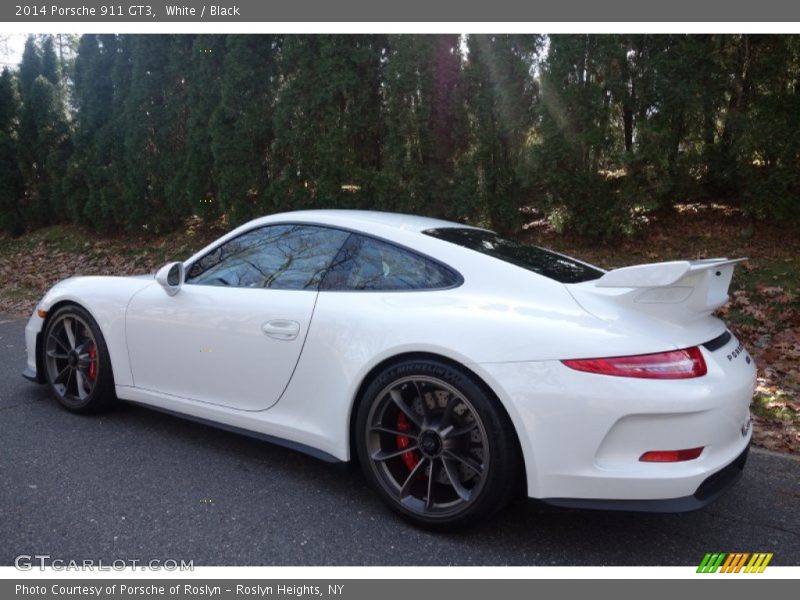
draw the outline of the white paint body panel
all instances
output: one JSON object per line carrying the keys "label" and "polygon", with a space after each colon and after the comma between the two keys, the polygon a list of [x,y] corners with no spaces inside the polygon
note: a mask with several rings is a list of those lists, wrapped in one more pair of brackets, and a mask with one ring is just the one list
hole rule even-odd
{"label": "white paint body panel", "polygon": [[[175,297],[168,297],[159,284],[153,283],[134,296],[128,306],[126,321],[127,342],[134,387],[207,403],[223,405],[246,411],[264,410],[278,402],[291,377],[303,346],[313,310],[316,293],[287,290],[272,290],[194,285],[184,285]],[[288,320],[299,325],[294,339],[276,339],[267,335],[262,327],[276,320]]]}
{"label": "white paint body panel", "polygon": [[[410,248],[450,266],[463,276],[464,284],[449,290],[402,292],[289,291],[186,285],[172,298],[151,278],[88,277],[68,279],[51,288],[38,306],[45,311],[65,301],[81,304],[94,316],[108,344],[119,398],[299,443],[345,461],[350,459],[350,417],[360,386],[370,371],[386,359],[405,353],[430,353],[456,361],[480,377],[495,393],[513,421],[523,451],[529,496],[547,498],[665,499],[691,495],[702,480],[735,458],[750,440],[739,432],[746,418],[755,380],[755,366],[742,355],[734,361],[727,360],[726,348],[704,353],[709,374],[697,379],[660,381],[595,375],[567,369],[559,360],[650,353],[702,344],[726,331],[723,323],[707,314],[680,320],[613,300],[614,295],[630,293],[630,288],[591,288],[592,282],[567,286],[496,259],[420,233],[423,229],[455,225],[425,218],[352,211],[307,211],[260,218],[224,236],[185,262],[187,266],[214,247],[249,229],[270,223],[305,222],[360,231]],[[701,445],[707,448],[698,460],[667,465],[638,463],[638,457],[647,450],[688,448]],[[298,336],[290,341],[271,339],[260,326],[275,319],[298,323]],[[29,368],[36,369],[35,342],[43,321],[34,313],[26,329]],[[678,291],[656,296],[656,303],[682,302]]]}

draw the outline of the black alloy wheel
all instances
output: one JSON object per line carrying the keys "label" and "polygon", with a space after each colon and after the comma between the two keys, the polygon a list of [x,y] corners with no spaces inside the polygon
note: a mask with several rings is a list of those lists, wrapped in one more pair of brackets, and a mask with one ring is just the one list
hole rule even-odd
{"label": "black alloy wheel", "polygon": [[450,529],[474,523],[502,507],[516,489],[523,476],[515,434],[508,417],[495,399],[465,371],[437,361],[404,362],[392,367],[375,379],[366,391],[357,419],[357,442],[359,458],[366,475],[386,503],[402,515],[418,524],[441,529]]}
{"label": "black alloy wheel", "polygon": [[48,320],[43,346],[43,362],[47,380],[58,401],[67,409],[76,412],[95,412],[108,408],[115,399],[110,362],[106,345],[98,326],[89,313],[77,305],[68,305],[60,309]]}

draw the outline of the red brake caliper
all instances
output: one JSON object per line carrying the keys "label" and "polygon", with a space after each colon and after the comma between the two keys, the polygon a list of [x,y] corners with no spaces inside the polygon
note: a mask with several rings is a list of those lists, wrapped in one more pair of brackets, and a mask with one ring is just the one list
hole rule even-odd
{"label": "red brake caliper", "polygon": [[[413,471],[419,462],[419,458],[416,451],[411,450],[402,454],[401,458],[409,471]],[[403,432],[407,432],[411,430],[411,425],[404,413],[400,412],[399,411],[397,419],[397,430]],[[396,438],[396,442],[398,449],[408,448],[411,444],[411,440],[408,436],[398,435]]]}
{"label": "red brake caliper", "polygon": [[90,381],[94,382],[96,378],[97,370],[97,365],[96,356],[97,358],[96,346],[92,345],[89,350],[89,355],[91,362],[89,368],[88,376]]}

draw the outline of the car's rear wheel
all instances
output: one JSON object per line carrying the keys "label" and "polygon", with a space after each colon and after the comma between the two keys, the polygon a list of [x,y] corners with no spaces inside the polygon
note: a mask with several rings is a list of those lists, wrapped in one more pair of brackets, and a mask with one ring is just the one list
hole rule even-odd
{"label": "car's rear wheel", "polygon": [[113,377],[107,347],[97,324],[87,311],[76,305],[67,305],[57,310],[47,322],[43,347],[43,362],[48,383],[60,404],[71,411],[81,413],[97,412],[109,408],[115,400]]}
{"label": "car's rear wheel", "polygon": [[360,462],[366,475],[383,500],[394,510],[417,524],[439,529],[452,529],[473,524],[502,508],[519,487],[522,471],[516,436],[508,417],[495,399],[465,370],[434,360],[414,360],[393,365],[374,379],[368,387],[359,406],[356,423],[356,444]]}

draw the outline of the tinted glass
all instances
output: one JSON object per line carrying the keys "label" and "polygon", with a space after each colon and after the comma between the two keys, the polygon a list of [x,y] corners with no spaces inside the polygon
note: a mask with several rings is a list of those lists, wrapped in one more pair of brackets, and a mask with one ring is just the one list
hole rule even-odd
{"label": "tinted glass", "polygon": [[325,272],[349,235],[344,231],[322,227],[299,225],[275,225],[257,229],[237,237],[209,253],[193,264],[186,279],[187,283],[222,286],[282,289],[317,289]]}
{"label": "tinted glass", "polygon": [[455,273],[443,266],[412,252],[385,242],[353,234],[337,256],[322,285],[322,289],[335,290],[414,290],[447,288],[458,284],[461,280]]}
{"label": "tinted glass", "polygon": [[563,283],[576,283],[596,279],[602,276],[603,272],[590,266],[542,248],[522,244],[513,240],[503,238],[492,232],[483,230],[462,228],[443,228],[427,230],[423,233],[505,261]]}
{"label": "tinted glass", "polygon": [[168,285],[173,286],[178,286],[180,283],[180,279],[181,267],[179,264],[175,264],[169,269],[167,277],[167,281]]}

